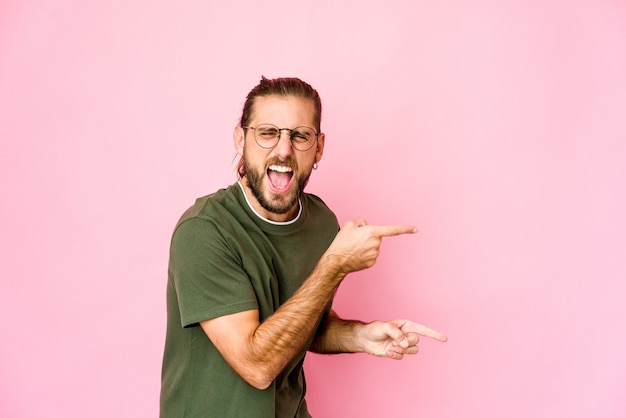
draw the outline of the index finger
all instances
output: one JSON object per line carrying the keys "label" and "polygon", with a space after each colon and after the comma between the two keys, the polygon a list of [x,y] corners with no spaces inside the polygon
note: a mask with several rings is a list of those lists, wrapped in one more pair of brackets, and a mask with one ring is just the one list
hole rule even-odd
{"label": "index finger", "polygon": [[417,227],[413,226],[400,226],[388,225],[384,226],[380,225],[370,225],[369,227],[371,228],[374,234],[380,237],[391,236],[395,236],[405,234],[414,234],[418,232]]}
{"label": "index finger", "polygon": [[417,333],[417,334],[437,340],[441,342],[447,342],[447,336],[433,329],[421,324],[417,323],[412,323],[410,327],[406,331]]}

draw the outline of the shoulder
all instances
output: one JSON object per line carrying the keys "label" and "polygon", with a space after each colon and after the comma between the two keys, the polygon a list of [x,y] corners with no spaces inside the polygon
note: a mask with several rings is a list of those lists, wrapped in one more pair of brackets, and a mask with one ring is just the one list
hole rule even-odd
{"label": "shoulder", "polygon": [[332,229],[338,229],[338,221],[336,215],[324,201],[317,195],[309,193],[304,193],[302,197],[303,205],[305,209],[305,214],[307,221],[317,227],[324,225],[328,226]]}
{"label": "shoulder", "polygon": [[179,219],[176,225],[177,228],[184,223],[192,219],[210,221],[216,218],[220,218],[229,213],[237,213],[241,206],[237,197],[238,188],[232,185],[227,188],[220,189],[213,193],[196,199],[193,205],[187,209]]}
{"label": "shoulder", "polygon": [[241,228],[241,224],[245,222],[246,215],[237,194],[238,190],[238,186],[234,185],[227,188],[219,190],[213,193],[196,199],[193,205],[186,210],[178,220],[173,231],[173,238],[184,236],[188,238],[190,236],[195,236],[199,239],[206,238],[208,233],[211,235],[216,234],[220,235],[232,233],[232,230]]}
{"label": "shoulder", "polygon": [[304,193],[303,196],[303,200],[306,205],[309,205],[332,213],[332,211],[328,205],[318,196],[314,194],[310,193]]}
{"label": "shoulder", "polygon": [[219,254],[219,258],[230,257],[238,258],[238,237],[242,236],[245,229],[245,216],[236,195],[236,188],[232,187],[221,189],[212,194],[197,198],[193,205],[186,210],[177,222],[172,234],[170,245],[170,260],[178,260],[190,257],[194,263],[201,259],[206,258],[206,254]]}
{"label": "shoulder", "polygon": [[303,193],[303,201],[306,206],[321,212],[325,212],[334,216],[334,212],[330,208],[323,200],[323,199],[316,195],[311,193]]}

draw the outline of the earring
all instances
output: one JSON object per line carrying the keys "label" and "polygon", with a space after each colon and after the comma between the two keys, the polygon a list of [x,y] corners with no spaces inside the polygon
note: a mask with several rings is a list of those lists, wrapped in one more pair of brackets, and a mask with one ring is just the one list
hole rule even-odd
{"label": "earring", "polygon": [[317,170],[318,166],[318,164],[316,161],[313,165],[313,170]]}

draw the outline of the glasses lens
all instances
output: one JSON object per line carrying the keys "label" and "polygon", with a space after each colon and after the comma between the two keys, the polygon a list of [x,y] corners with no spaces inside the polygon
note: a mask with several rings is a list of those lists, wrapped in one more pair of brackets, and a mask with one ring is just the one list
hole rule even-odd
{"label": "glasses lens", "polygon": [[301,151],[305,151],[311,148],[315,142],[316,138],[316,132],[312,128],[308,127],[298,127],[292,130],[291,138],[291,142],[294,148]]}
{"label": "glasses lens", "polygon": [[280,130],[276,126],[269,124],[260,124],[254,129],[255,138],[259,146],[266,148],[270,148],[274,146],[277,142],[280,135]]}

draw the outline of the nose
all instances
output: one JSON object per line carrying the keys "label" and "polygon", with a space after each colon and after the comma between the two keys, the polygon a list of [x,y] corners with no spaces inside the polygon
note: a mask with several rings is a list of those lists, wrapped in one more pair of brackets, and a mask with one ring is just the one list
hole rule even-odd
{"label": "nose", "polygon": [[284,159],[292,154],[293,150],[291,142],[291,131],[286,129],[280,131],[279,139],[274,149],[275,151],[281,159]]}

